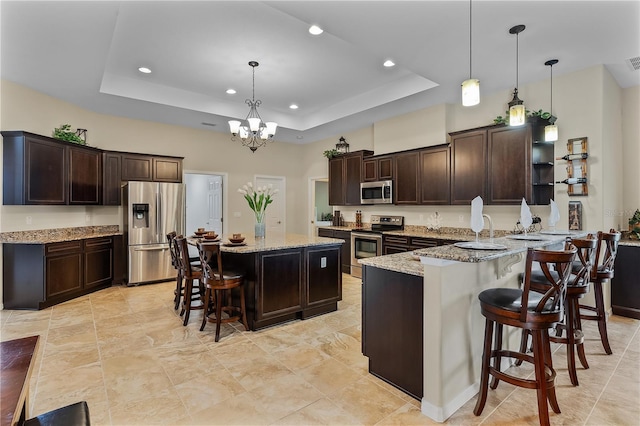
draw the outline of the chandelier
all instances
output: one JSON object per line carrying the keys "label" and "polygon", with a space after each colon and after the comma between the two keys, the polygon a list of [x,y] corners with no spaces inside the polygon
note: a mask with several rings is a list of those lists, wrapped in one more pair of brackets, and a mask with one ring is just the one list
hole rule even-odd
{"label": "chandelier", "polygon": [[242,142],[242,145],[248,147],[253,153],[260,147],[265,146],[267,141],[273,138],[276,132],[277,123],[273,122],[264,122],[256,109],[261,105],[262,100],[255,100],[255,68],[260,64],[255,61],[251,61],[247,64],[252,67],[253,73],[253,78],[252,99],[246,99],[245,103],[249,106],[250,109],[244,123],[238,120],[231,120],[228,122],[232,136],[231,140],[236,141],[238,136]]}

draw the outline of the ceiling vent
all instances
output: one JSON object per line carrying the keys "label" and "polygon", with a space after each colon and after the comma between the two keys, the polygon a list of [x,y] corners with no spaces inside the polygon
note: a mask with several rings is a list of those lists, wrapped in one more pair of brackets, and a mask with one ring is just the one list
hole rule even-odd
{"label": "ceiling vent", "polygon": [[635,57],[627,59],[626,62],[633,71],[635,71],[640,70],[640,56],[636,57]]}

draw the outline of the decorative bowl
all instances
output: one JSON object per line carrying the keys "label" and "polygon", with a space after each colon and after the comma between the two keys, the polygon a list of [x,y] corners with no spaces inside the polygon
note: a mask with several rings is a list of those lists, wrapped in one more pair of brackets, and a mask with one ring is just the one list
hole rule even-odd
{"label": "decorative bowl", "polygon": [[214,233],[206,233],[203,235],[204,239],[210,240],[214,240],[218,238],[218,234]]}
{"label": "decorative bowl", "polygon": [[244,242],[245,238],[246,237],[233,238],[235,237],[229,237],[229,241],[234,244],[238,244]]}
{"label": "decorative bowl", "polygon": [[198,231],[194,231],[194,234],[198,236],[202,236],[208,233],[208,231],[202,231],[196,230]]}

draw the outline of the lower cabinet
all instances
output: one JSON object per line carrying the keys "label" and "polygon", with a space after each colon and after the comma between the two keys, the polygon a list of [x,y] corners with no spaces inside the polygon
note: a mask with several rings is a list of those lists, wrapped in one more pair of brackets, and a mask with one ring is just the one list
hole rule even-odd
{"label": "lower cabinet", "polygon": [[332,238],[341,239],[346,242],[341,247],[340,261],[341,269],[342,273],[350,274],[351,262],[351,232],[349,231],[338,230],[323,228],[318,228],[318,236]]}
{"label": "lower cabinet", "polygon": [[224,268],[244,273],[245,279],[245,297],[248,323],[251,331],[295,319],[302,319],[337,310],[337,303],[342,297],[342,276],[339,265],[340,247],[338,245],[305,247],[250,253],[223,253]]}
{"label": "lower cabinet", "polygon": [[369,372],[419,400],[423,397],[423,292],[424,281],[423,277],[386,270],[364,265],[362,280],[362,353],[369,358]]}
{"label": "lower cabinet", "polygon": [[3,248],[3,287],[4,307],[8,309],[42,309],[74,298],[111,285],[113,280],[113,237],[106,237],[47,244],[14,244],[4,243]]}
{"label": "lower cabinet", "polygon": [[387,235],[383,235],[383,241],[382,252],[384,255],[404,252],[420,249],[433,247],[455,243],[453,241],[421,237],[409,236]]}
{"label": "lower cabinet", "polygon": [[611,282],[611,297],[612,309],[614,314],[637,319],[640,319],[640,288],[638,278],[638,265],[640,262],[640,247],[636,246],[619,245],[614,267],[614,276]]}

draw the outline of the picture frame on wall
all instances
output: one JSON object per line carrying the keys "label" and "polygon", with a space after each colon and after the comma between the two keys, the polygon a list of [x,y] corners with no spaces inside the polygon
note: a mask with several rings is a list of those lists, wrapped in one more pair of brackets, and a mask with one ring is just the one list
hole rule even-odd
{"label": "picture frame on wall", "polygon": [[569,225],[568,230],[582,230],[582,203],[579,201],[570,201],[568,211],[569,215]]}

